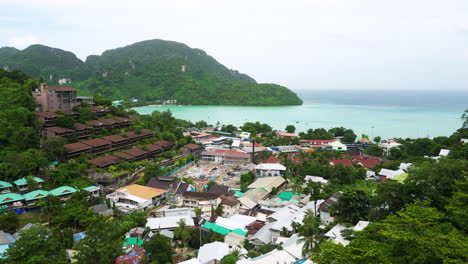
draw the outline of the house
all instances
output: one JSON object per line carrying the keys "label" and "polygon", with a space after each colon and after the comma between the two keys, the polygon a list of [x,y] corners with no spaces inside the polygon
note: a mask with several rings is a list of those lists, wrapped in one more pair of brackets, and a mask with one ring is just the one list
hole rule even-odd
{"label": "house", "polygon": [[196,217],[196,215],[193,208],[186,208],[188,207],[182,208],[174,208],[170,209],[169,206],[165,206],[157,211],[153,214],[157,217],[161,217],[180,216],[185,216]]}
{"label": "house", "polygon": [[293,133],[281,132],[277,132],[276,135],[278,137],[285,137],[292,138],[296,138],[299,136]]}
{"label": "house", "polygon": [[331,151],[345,151],[347,150],[347,146],[342,143],[338,141],[335,141],[323,146],[324,149]]}
{"label": "house", "polygon": [[144,234],[146,229],[142,227],[136,227],[131,229],[125,234],[125,238],[135,237],[139,239],[143,239],[143,234]]}
{"label": "house", "polygon": [[118,128],[123,128],[127,127],[131,125],[131,120],[129,118],[123,117],[115,117],[114,119],[116,122]]}
{"label": "house", "polygon": [[93,148],[90,150],[91,154],[96,155],[104,153],[110,151],[112,148],[112,142],[109,141],[104,139],[98,138],[94,138],[96,139],[91,139],[82,141],[81,143],[85,144]]}
{"label": "house", "polygon": [[112,135],[104,137],[103,138],[103,139],[111,142],[111,149],[115,150],[120,149],[126,147],[130,145],[130,140],[127,138],[117,134],[118,135]]}
{"label": "house", "polygon": [[63,116],[64,115],[53,113],[55,112],[37,112],[35,113],[36,119],[37,119],[41,121],[43,123],[44,127],[48,127],[55,126],[56,124],[56,119]]}
{"label": "house", "polygon": [[[89,164],[95,166],[99,168],[105,168],[119,163],[122,162],[121,156],[116,156],[120,153],[116,153],[115,155],[111,155],[94,158],[87,161]],[[133,160],[133,155],[132,158]]]}
{"label": "house", "polygon": [[85,138],[86,138],[92,135],[93,131],[93,128],[84,124],[77,123],[73,125],[73,127],[75,131],[75,136],[80,139]]}
{"label": "house", "polygon": [[147,144],[142,148],[145,149],[147,152],[148,150],[148,157],[155,157],[159,155],[162,152],[162,148],[160,146],[153,144]]}
{"label": "house", "polygon": [[411,163],[400,163],[399,168],[400,169],[405,171],[406,172],[410,169],[414,167],[415,166]]}
{"label": "house", "polygon": [[75,188],[67,186],[63,186],[59,187],[50,191],[50,194],[56,196],[60,197],[61,200],[64,201],[68,200],[71,196],[71,195],[77,191]]}
{"label": "house", "polygon": [[222,242],[216,241],[214,242],[205,244],[199,248],[197,259],[202,264],[220,263],[219,262],[224,256],[228,255],[232,251],[239,248],[242,254],[247,254],[246,250],[242,248],[232,247],[228,244]]}
{"label": "house", "polygon": [[336,141],[336,139],[331,139],[333,140],[301,140],[299,141],[301,146],[306,147],[306,146],[314,148],[319,147],[323,146],[321,145],[326,145],[332,142]]}
{"label": "house", "polygon": [[199,192],[187,191],[182,194],[182,205],[190,208],[194,208],[198,207],[203,211],[202,215],[210,215],[212,209],[216,208],[221,203],[221,199],[219,194],[212,193],[206,192]]}
{"label": "house", "polygon": [[222,195],[219,197],[221,198],[221,202],[223,209],[223,215],[224,217],[228,217],[239,213],[240,206],[240,202],[236,199],[234,197]]}
{"label": "house", "polygon": [[59,110],[72,110],[74,106],[79,105],[76,94],[78,90],[73,88],[61,86],[49,86],[43,83],[32,93],[34,99],[37,106],[38,111],[51,111],[53,112]]}
{"label": "house", "polygon": [[11,183],[3,181],[0,181],[0,194],[9,193],[11,192],[11,188],[14,186]]}
{"label": "house", "polygon": [[285,176],[286,168],[286,167],[281,164],[277,163],[262,163],[255,166],[255,174],[256,178],[270,177],[275,176]]}
{"label": "house", "polygon": [[42,136],[47,137],[52,137],[59,136],[65,138],[69,138],[74,136],[75,132],[75,130],[61,127],[57,126],[53,126],[49,127],[45,127],[43,130]]}
{"label": "house", "polygon": [[449,155],[450,151],[451,150],[445,149],[441,149],[439,153],[439,156],[445,157]]}
{"label": "house", "polygon": [[467,143],[468,143],[468,139],[460,139],[460,141],[463,145]]}
{"label": "house", "polygon": [[362,138],[358,140],[359,143],[366,144],[372,144],[372,140],[371,140],[367,138]]}
{"label": "house", "polygon": [[91,153],[91,151],[93,148],[93,147],[83,143],[77,142],[76,143],[66,144],[64,146],[65,153],[65,157],[66,159],[70,159],[78,157],[82,154],[89,153]]}
{"label": "house", "polygon": [[306,175],[304,179],[304,180],[307,184],[308,181],[316,182],[320,183],[324,185],[328,184],[328,180],[324,179],[323,177],[315,176]]}
{"label": "house", "polygon": [[242,196],[238,198],[241,204],[241,210],[245,211],[254,208],[260,203],[258,202],[268,197],[269,193],[268,191],[262,188],[255,188],[257,189],[252,189],[245,192]]}
{"label": "house", "polygon": [[107,107],[97,106],[93,106],[95,107],[91,107],[91,112],[97,116],[97,117],[101,117],[105,116],[110,113],[110,111]]}
{"label": "house", "polygon": [[24,197],[23,195],[15,193],[6,193],[4,194],[0,194],[0,208],[12,209],[19,208],[23,207]]}
{"label": "house", "polygon": [[130,161],[140,161],[146,159],[148,154],[148,151],[146,151],[140,148],[136,147],[130,149],[123,151],[123,152],[133,156],[133,159]]}
{"label": "house", "polygon": [[150,179],[146,185],[146,186],[154,188],[166,190],[171,192],[175,192],[177,194],[181,194],[186,191],[190,191],[195,189],[193,186],[178,179],[174,177],[160,176],[158,177],[154,177],[150,178]]}
{"label": "house", "polygon": [[267,253],[251,259],[252,263],[255,264],[263,264],[282,263],[280,264],[289,263],[295,263],[296,259],[287,252],[288,251],[275,249]]}
{"label": "house", "polygon": [[342,235],[341,232],[346,229],[350,229],[354,231],[361,231],[366,228],[369,224],[371,222],[365,221],[359,221],[355,226],[348,228],[342,224],[338,224],[328,231],[324,236],[336,243],[342,244],[343,246],[347,246],[350,242],[351,241],[345,239]]}
{"label": "house", "polygon": [[[287,239],[286,240],[281,246],[282,246],[283,250],[290,254],[291,256],[295,258],[296,261],[303,259],[303,251],[304,241],[301,241],[301,237],[298,236],[298,234],[293,234],[292,236]],[[278,243],[278,240],[275,242]]]}
{"label": "house", "polygon": [[234,164],[249,163],[250,161],[251,156],[248,154],[244,152],[225,150],[219,149],[217,149],[213,151],[203,151],[201,154],[201,158],[206,161],[211,162],[229,164]]}
{"label": "house", "polygon": [[118,209],[125,213],[130,213],[140,211],[144,211],[160,204],[165,200],[166,192],[168,191],[149,187],[136,184],[132,184],[121,188],[112,193],[107,195],[106,197],[115,203]]}
{"label": "house", "polygon": [[224,243],[225,243],[233,247],[236,246],[242,246],[243,241],[245,240],[245,236],[238,234],[234,232],[231,232],[224,236]]}
{"label": "house", "polygon": [[380,175],[381,181],[385,179],[391,179],[397,176],[405,173],[406,172],[401,169],[396,170],[384,169],[385,168],[381,169],[379,173],[378,172],[379,177]]}
{"label": "house", "polygon": [[178,216],[170,216],[166,217],[150,218],[147,219],[146,227],[150,229],[150,230],[154,232],[158,231],[167,230],[171,231],[175,230],[178,226],[180,221],[184,221],[186,225],[190,227],[195,225],[193,220],[192,217],[185,215],[182,215]]}
{"label": "house", "polygon": [[7,257],[4,255],[9,247],[14,246],[15,241],[16,241],[12,235],[1,230],[0,231],[0,259]]}
{"label": "house", "polygon": [[213,193],[221,195],[230,196],[234,196],[235,192],[234,191],[230,189],[230,187],[222,185],[214,184],[212,185],[211,185],[207,191],[211,193]]}
{"label": "house", "polygon": [[331,210],[333,206],[334,206],[338,203],[339,197],[342,193],[341,191],[335,193],[330,197],[320,204],[319,209],[320,219],[322,223],[327,224],[333,223],[335,220],[335,216],[331,214]]}
{"label": "house", "polygon": [[37,205],[37,201],[50,195],[50,192],[43,190],[35,190],[33,191],[32,191],[23,195],[25,204],[25,206],[29,207],[31,206],[35,206]]}
{"label": "house", "polygon": [[385,160],[375,156],[369,155],[364,155],[357,155],[352,157],[352,159],[353,163],[357,164],[365,168],[369,169],[374,167],[379,164],[388,162],[388,160]]}
{"label": "house", "polygon": [[162,151],[166,151],[174,147],[175,147],[175,143],[170,141],[162,140],[152,143],[154,144],[161,147],[162,149]]}
{"label": "house", "polygon": [[[14,183],[17,187],[19,192],[24,192],[28,190],[28,186],[27,177],[24,177],[20,179],[14,181]],[[36,177],[28,176],[37,183],[39,188],[41,188],[44,181],[41,178],[37,177]]]}
{"label": "house", "polygon": [[279,152],[284,153],[291,153],[296,152],[299,150],[295,147],[297,146],[292,145],[290,146],[279,146],[277,147]]}
{"label": "house", "polygon": [[279,190],[286,184],[286,180],[283,178],[279,176],[275,176],[271,177],[265,177],[256,179],[255,181],[248,186],[246,187],[249,189],[262,188],[266,190],[269,194],[275,187],[278,191]]}
{"label": "house", "polygon": [[99,186],[89,186],[84,188],[83,189],[83,190],[88,192],[92,195],[90,196],[98,197],[101,189]]}
{"label": "house", "polygon": [[203,147],[199,145],[190,143],[182,147],[182,153],[184,156],[193,155],[198,157],[199,155],[200,157],[202,150],[203,152]]}
{"label": "house", "polygon": [[239,136],[242,142],[243,141],[249,141],[250,139],[250,135],[252,135],[248,132],[241,132]]}

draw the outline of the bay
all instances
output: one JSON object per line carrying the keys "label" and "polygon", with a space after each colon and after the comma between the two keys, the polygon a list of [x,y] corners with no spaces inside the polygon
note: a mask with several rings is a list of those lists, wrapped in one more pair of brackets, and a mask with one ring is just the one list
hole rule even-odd
{"label": "bay", "polygon": [[173,105],[165,106],[149,106],[132,108],[141,114],[150,114],[154,111],[161,111],[170,110],[175,117],[193,122],[204,120],[213,125],[217,122],[239,126],[246,122],[260,122],[270,124],[274,129],[283,130],[288,125],[293,125],[297,128],[297,132],[305,131],[310,128],[330,128],[340,126],[353,129],[357,135],[380,136],[384,138],[400,137],[405,138],[448,136],[462,126],[461,116],[464,110],[468,108],[468,92],[462,91],[445,92],[429,91],[363,91],[359,90],[351,91],[318,91],[297,92],[304,101],[302,106],[177,106]]}

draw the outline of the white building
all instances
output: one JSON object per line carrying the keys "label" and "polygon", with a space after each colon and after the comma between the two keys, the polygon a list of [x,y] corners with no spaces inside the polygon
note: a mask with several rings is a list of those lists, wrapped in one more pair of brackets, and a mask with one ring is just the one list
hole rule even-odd
{"label": "white building", "polygon": [[289,153],[293,152],[297,152],[298,150],[295,145],[291,145],[289,146],[278,146],[278,151],[281,152]]}
{"label": "white building", "polygon": [[323,177],[315,176],[306,175],[304,179],[304,180],[307,184],[308,181],[317,182],[325,185],[328,184],[328,180],[324,179]]}
{"label": "white building", "polygon": [[270,177],[275,176],[285,176],[286,168],[286,167],[281,164],[277,163],[262,163],[255,166],[255,174],[256,178]]}
{"label": "white building", "polygon": [[110,199],[116,206],[119,210],[125,213],[130,213],[140,211],[145,211],[158,205],[165,199],[166,193],[168,191],[164,190],[150,187],[134,184],[119,189],[112,193],[107,195],[106,198]]}
{"label": "white building", "polygon": [[194,226],[194,224],[193,219],[189,216],[184,215],[182,216],[158,217],[159,218],[148,218],[147,221],[146,227],[150,229],[151,231],[174,230],[178,227],[179,223],[179,221],[184,221],[187,226]]}

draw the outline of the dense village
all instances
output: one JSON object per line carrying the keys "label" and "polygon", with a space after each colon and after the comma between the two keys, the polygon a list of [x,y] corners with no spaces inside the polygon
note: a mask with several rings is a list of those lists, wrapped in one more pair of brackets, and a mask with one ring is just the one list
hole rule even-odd
{"label": "dense village", "polygon": [[[345,128],[317,129],[297,134],[292,124],[281,131],[274,131],[266,124],[248,123],[238,128],[231,125],[209,124],[201,121],[194,124],[173,118],[169,112],[141,116],[130,110],[114,106],[105,98],[79,97],[75,88],[41,84],[31,92],[35,105],[34,114],[39,126],[40,148],[46,155],[45,164],[32,169],[30,174],[12,176],[0,180],[0,205],[3,213],[0,217],[0,252],[5,263],[36,263],[31,256],[36,249],[39,257],[50,258],[51,263],[174,263],[197,264],[230,263],[250,264],[291,263],[330,263],[332,253],[353,250],[353,242],[368,236],[383,237],[377,230],[384,230],[383,224],[405,225],[403,218],[440,214],[433,207],[447,212],[453,234],[466,232],[466,200],[456,200],[456,193],[466,195],[466,168],[468,133],[465,127],[450,137],[434,139],[385,139],[366,135],[356,136],[353,131]],[[429,251],[439,259],[466,258],[466,239],[460,238],[458,247],[451,243],[451,252]],[[385,263],[368,261],[375,252],[369,249],[373,253],[362,259],[363,263]]]}

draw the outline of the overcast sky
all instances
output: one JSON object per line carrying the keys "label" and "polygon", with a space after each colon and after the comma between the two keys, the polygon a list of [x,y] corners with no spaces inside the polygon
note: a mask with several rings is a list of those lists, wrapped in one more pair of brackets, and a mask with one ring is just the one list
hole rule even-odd
{"label": "overcast sky", "polygon": [[468,0],[280,0],[229,0],[148,1],[88,0],[0,0],[0,46],[12,46],[20,49],[38,43],[71,51],[83,60],[89,55],[144,40],[157,38],[182,42],[192,47],[202,49],[228,67],[246,73],[260,82],[271,82],[283,85],[295,90],[308,89],[434,89],[445,90],[449,89],[468,90]]}

